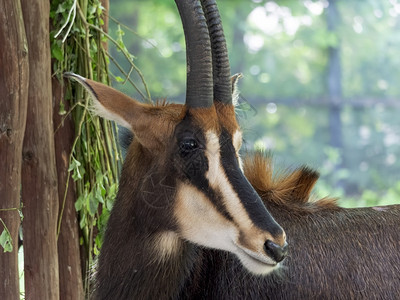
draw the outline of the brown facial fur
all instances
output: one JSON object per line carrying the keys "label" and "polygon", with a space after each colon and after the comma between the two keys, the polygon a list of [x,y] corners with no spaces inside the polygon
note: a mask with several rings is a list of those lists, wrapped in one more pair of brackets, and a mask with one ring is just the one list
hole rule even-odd
{"label": "brown facial fur", "polygon": [[220,121],[217,114],[215,106],[211,106],[210,108],[201,108],[189,109],[190,114],[193,119],[195,124],[200,128],[202,128],[203,132],[212,131],[216,133],[220,133],[221,128],[220,127]]}
{"label": "brown facial fur", "polygon": [[173,133],[177,123],[182,120],[182,112],[183,108],[182,105],[174,104],[165,104],[167,105],[155,106],[147,106],[143,108],[143,114],[136,119],[131,118],[129,123],[133,123],[135,127],[135,136],[140,142],[144,146],[150,150],[157,153],[163,151]]}
{"label": "brown facial fur", "polygon": [[216,101],[215,105],[218,116],[220,122],[222,127],[226,129],[231,136],[239,129],[239,126],[236,119],[235,113],[234,106],[230,105],[227,105]]}

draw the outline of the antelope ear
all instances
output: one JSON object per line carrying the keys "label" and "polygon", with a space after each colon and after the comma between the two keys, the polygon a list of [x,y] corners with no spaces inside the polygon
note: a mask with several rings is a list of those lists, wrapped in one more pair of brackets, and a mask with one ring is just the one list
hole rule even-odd
{"label": "antelope ear", "polygon": [[155,120],[157,115],[151,112],[155,108],[150,105],[141,103],[114,89],[104,84],[88,79],[76,74],[68,72],[63,75],[67,78],[72,78],[80,83],[88,92],[93,100],[92,110],[93,110],[95,114],[106,119],[114,121],[118,124],[128,129],[134,134],[136,139],[146,148],[158,148],[163,141],[163,137],[159,135],[158,131],[154,124],[160,124],[159,120]]}
{"label": "antelope ear", "polygon": [[242,73],[238,73],[232,76],[231,76],[232,94],[232,102],[233,106],[237,106],[238,104],[239,96],[239,92],[240,94],[238,87],[237,87],[239,79],[240,79],[243,77]]}
{"label": "antelope ear", "polygon": [[95,114],[106,119],[114,121],[118,124],[132,131],[134,131],[132,127],[132,120],[142,109],[140,103],[120,92],[110,87],[70,72],[64,73],[64,77],[73,79],[80,83],[87,91],[93,100],[92,109]]}

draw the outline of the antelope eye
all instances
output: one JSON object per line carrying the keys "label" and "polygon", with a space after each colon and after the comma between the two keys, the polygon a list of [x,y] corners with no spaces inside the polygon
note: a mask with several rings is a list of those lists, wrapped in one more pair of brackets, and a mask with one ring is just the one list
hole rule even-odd
{"label": "antelope eye", "polygon": [[199,148],[199,146],[196,140],[192,138],[186,138],[180,142],[180,150],[183,152],[189,152],[195,150]]}

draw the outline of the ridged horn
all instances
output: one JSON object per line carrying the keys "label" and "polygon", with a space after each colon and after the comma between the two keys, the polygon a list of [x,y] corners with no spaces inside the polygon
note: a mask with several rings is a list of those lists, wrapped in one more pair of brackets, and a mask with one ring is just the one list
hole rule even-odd
{"label": "ridged horn", "polygon": [[174,0],[178,8],[182,22],[185,36],[186,46],[187,72],[186,95],[186,105],[191,108],[206,107],[211,107],[213,104],[213,91],[212,62],[211,47],[207,23],[199,0]]}
{"label": "ridged horn", "polygon": [[227,104],[232,104],[232,87],[230,77],[230,67],[226,42],[224,34],[221,20],[217,5],[215,0],[201,0],[205,16],[207,21],[211,44],[212,51],[213,69],[214,96],[214,100]]}

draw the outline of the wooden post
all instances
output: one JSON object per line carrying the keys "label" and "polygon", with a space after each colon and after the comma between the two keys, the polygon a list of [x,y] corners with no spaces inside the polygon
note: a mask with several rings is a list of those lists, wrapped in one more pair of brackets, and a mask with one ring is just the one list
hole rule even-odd
{"label": "wooden post", "polygon": [[61,217],[61,224],[57,242],[58,246],[59,277],[60,291],[60,299],[64,300],[79,300],[84,298],[81,262],[80,258],[79,235],[78,217],[75,209],[75,205],[76,198],[73,179],[71,177],[68,183],[68,190],[65,196],[65,191],[68,179],[69,156],[73,145],[75,132],[73,121],[70,116],[66,117],[59,114],[61,100],[64,103],[66,112],[69,110],[69,103],[64,100],[64,89],[57,78],[53,78],[52,82],[53,94],[53,105],[54,109],[53,113],[55,149],[57,169],[59,204],[59,220]]}
{"label": "wooden post", "polygon": [[59,299],[59,277],[56,233],[58,209],[58,198],[56,166],[54,144],[54,135],[52,115],[51,61],[49,31],[49,19],[50,5],[49,1],[39,0],[21,0],[29,52],[29,88],[27,121],[23,149],[22,190],[22,200],[24,204],[23,215],[24,213],[23,227],[24,241],[25,281],[26,299]]}
{"label": "wooden post", "polygon": [[[0,8],[0,56],[0,132],[0,217],[10,232],[12,239],[13,251],[5,253],[0,247],[0,299],[19,299],[18,244],[18,231],[20,224],[20,218],[18,210],[20,203],[22,143],[25,129],[28,98],[28,81],[29,71],[27,45],[20,1],[0,1]],[[0,224],[0,234],[4,229],[3,224]]]}

